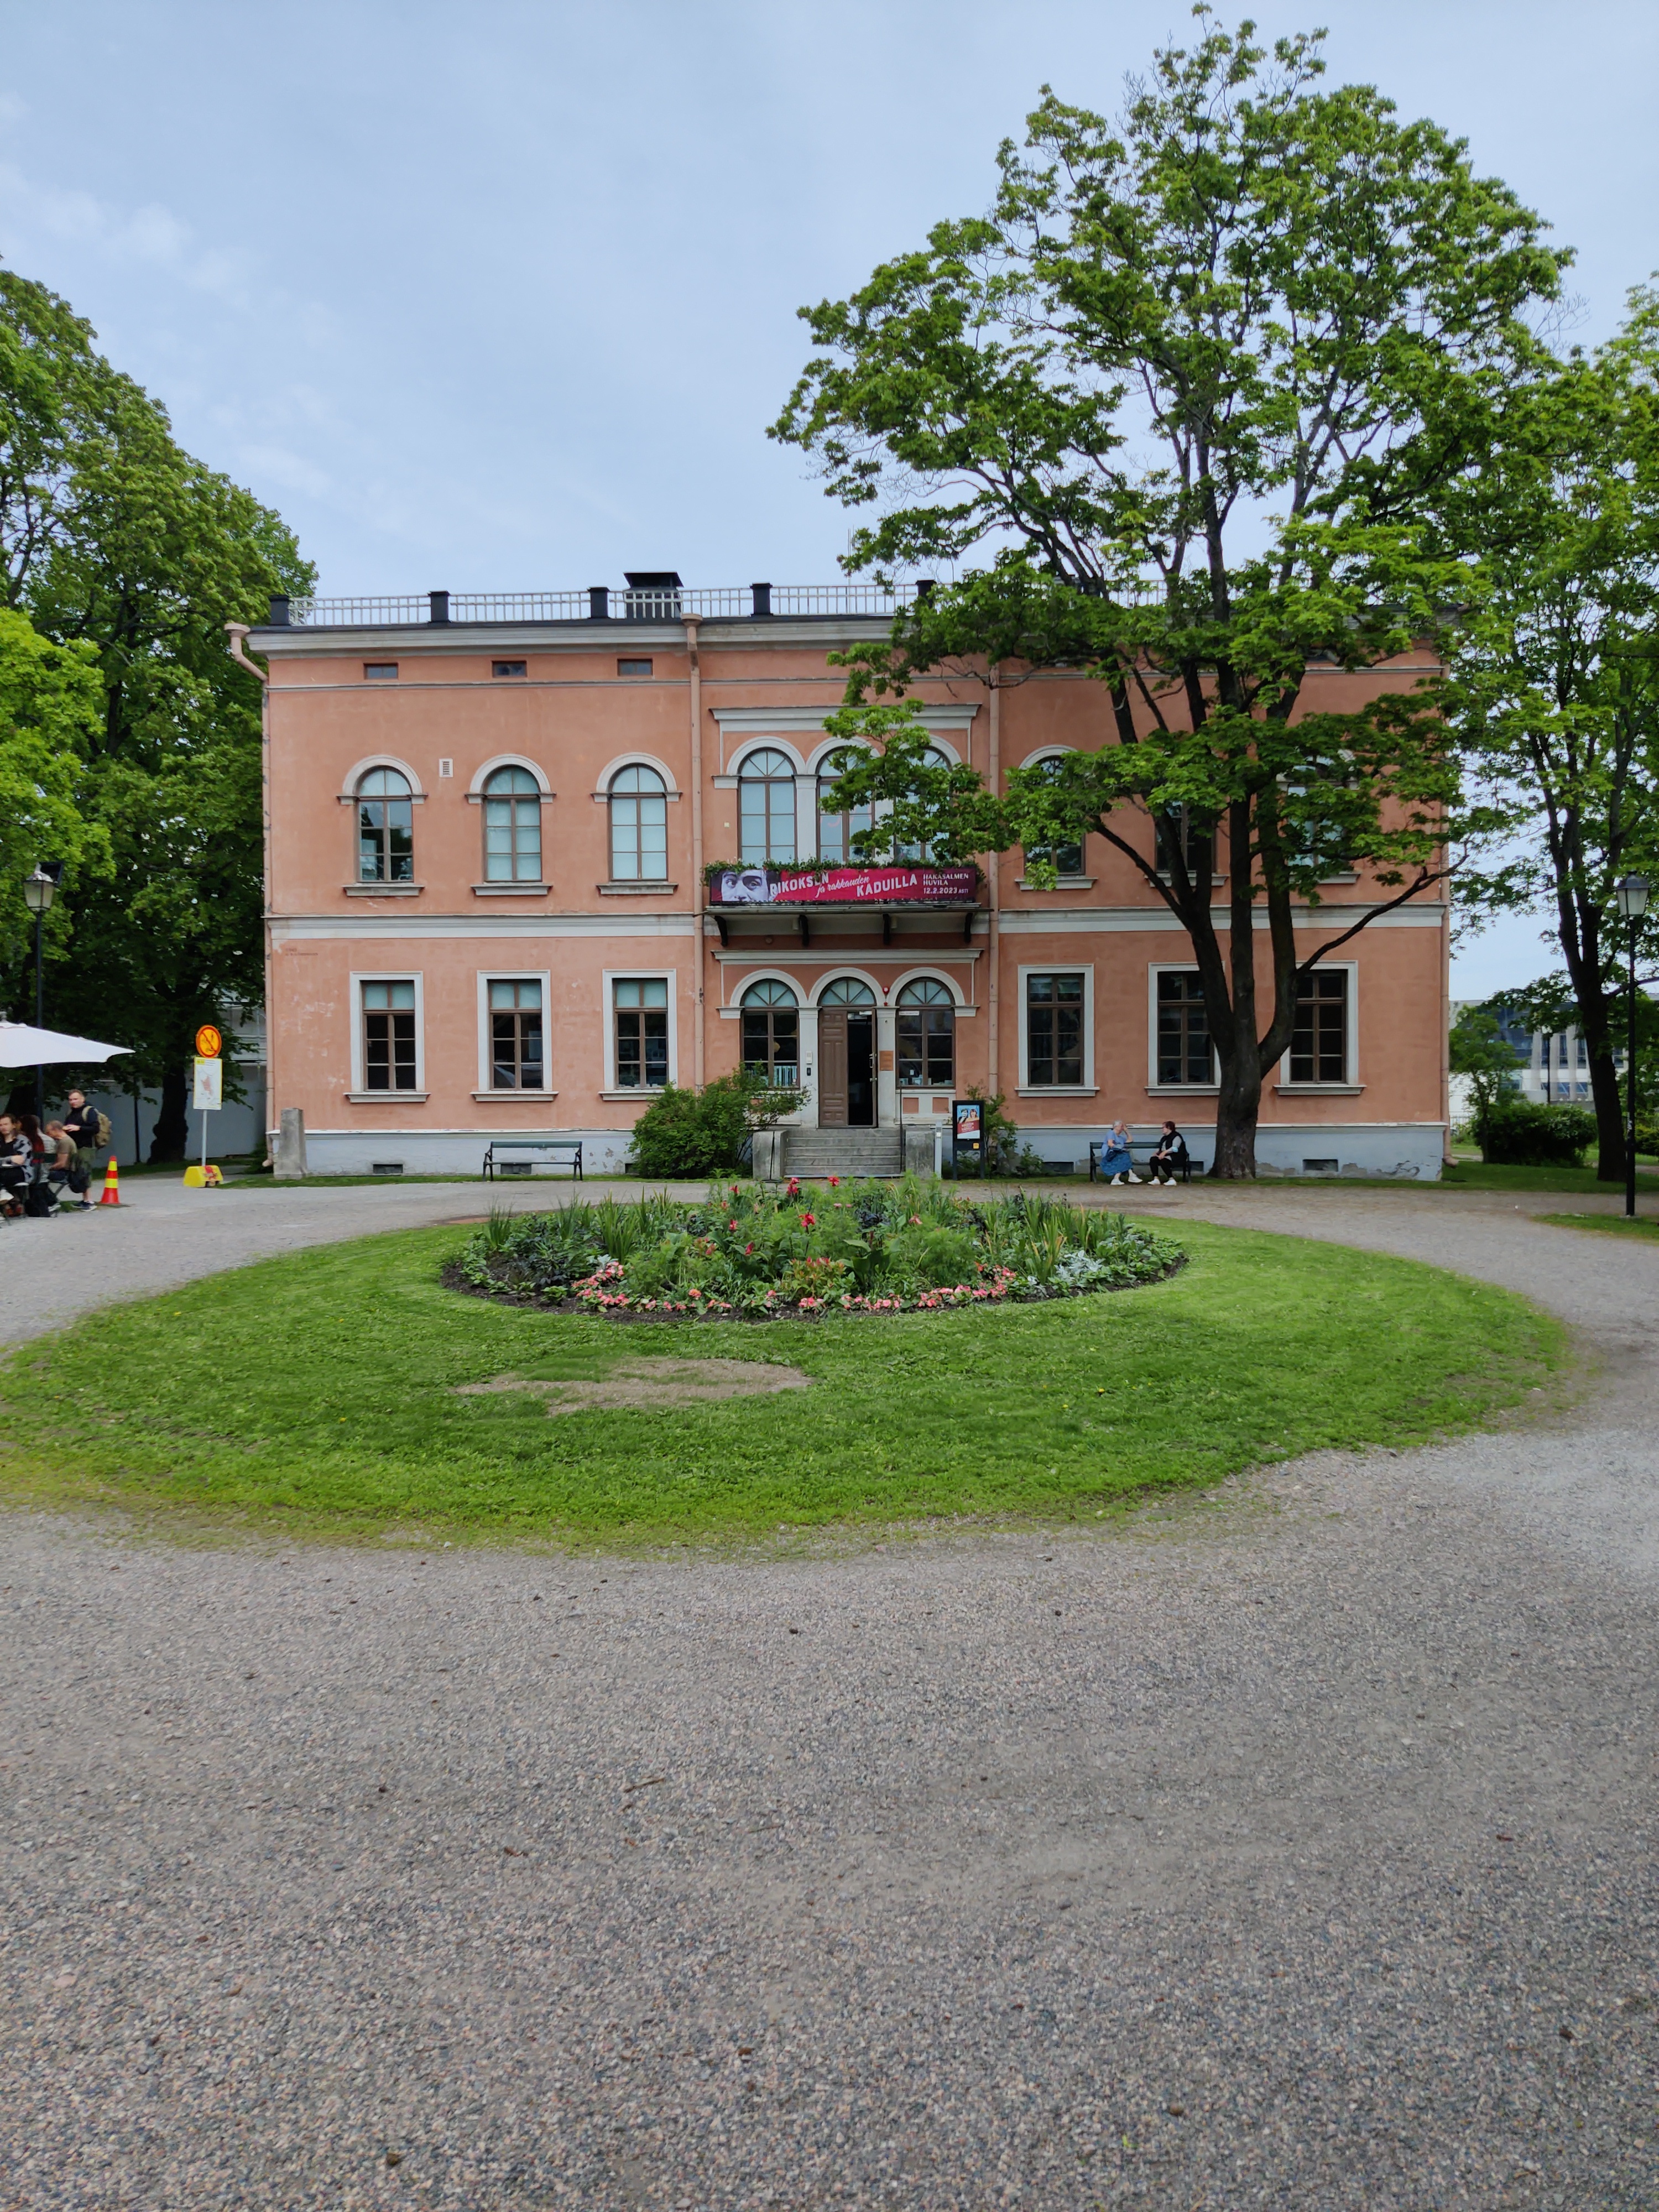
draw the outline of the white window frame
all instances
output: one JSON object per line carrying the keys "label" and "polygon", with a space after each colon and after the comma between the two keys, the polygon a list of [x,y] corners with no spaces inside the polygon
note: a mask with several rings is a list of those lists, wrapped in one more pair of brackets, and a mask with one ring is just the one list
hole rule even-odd
{"label": "white window frame", "polygon": [[678,1083],[678,976],[676,969],[653,969],[639,965],[602,970],[605,1086],[601,1097],[621,1101],[646,1100],[661,1094],[656,1087],[620,1088],[617,1079],[614,984],[619,981],[664,981],[667,985],[668,1083]]}
{"label": "white window frame", "polygon": [[1212,1077],[1207,1084],[1160,1085],[1158,1071],[1158,977],[1167,973],[1190,975],[1197,973],[1195,961],[1151,962],[1148,968],[1147,1058],[1146,1089],[1154,1095],[1171,1097],[1210,1097],[1218,1093],[1218,1070],[1213,1038],[1211,1042]]}
{"label": "white window frame", "polygon": [[[423,972],[406,967],[387,970],[351,971],[349,977],[349,1005],[351,1030],[351,1097],[354,1101],[378,1103],[400,1101],[413,1103],[423,1098],[428,1091],[424,1043]],[[370,1093],[367,1091],[362,988],[365,984],[412,982],[415,1000],[416,1085],[413,1091],[391,1090]]]}
{"label": "white window frame", "polygon": [[550,1081],[540,1090],[495,1091],[490,1085],[492,1060],[489,988],[494,981],[537,981],[541,988],[544,1066],[544,1079],[551,1073],[550,972],[502,967],[477,972],[477,1087],[476,1096],[505,1099],[544,1099],[556,1095]]}
{"label": "white window frame", "polygon": [[[1050,960],[1022,964],[1018,969],[1019,1077],[1017,1096],[1052,1098],[1074,1098],[1097,1095],[1095,1069],[1095,990],[1093,963],[1063,960]],[[1084,979],[1084,1082],[1079,1085],[1033,1085],[1029,1081],[1029,1036],[1027,979],[1033,974],[1080,974]]]}
{"label": "white window frame", "polygon": [[1321,960],[1312,972],[1343,973],[1346,976],[1345,1024],[1346,1060],[1345,1075],[1342,1083],[1292,1081],[1289,1073],[1291,1062],[1289,1045],[1276,1066],[1274,1080],[1274,1091],[1293,1096],[1336,1095],[1361,1089],[1358,1076],[1359,995],[1357,982],[1360,963],[1356,960]]}

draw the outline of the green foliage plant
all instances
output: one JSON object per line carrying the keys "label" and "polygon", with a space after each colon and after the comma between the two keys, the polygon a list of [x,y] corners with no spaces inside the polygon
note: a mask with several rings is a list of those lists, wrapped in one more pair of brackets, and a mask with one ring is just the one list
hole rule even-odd
{"label": "green foliage plant", "polygon": [[752,1133],[798,1109],[805,1097],[801,1091],[769,1085],[760,1071],[744,1068],[707,1084],[701,1091],[669,1085],[653,1097],[635,1123],[629,1155],[641,1174],[654,1178],[699,1180],[737,1172]]}
{"label": "green foliage plant", "polygon": [[634,1207],[611,1200],[483,1224],[458,1261],[462,1279],[479,1291],[611,1316],[732,1317],[913,1310],[1069,1296],[1155,1281],[1181,1261],[1178,1246],[1124,1217],[1024,1194],[971,1203],[911,1176],[892,1182],[833,1182],[824,1193],[732,1182],[699,1203],[653,1197]]}
{"label": "green foliage plant", "polygon": [[[258,1005],[264,994],[260,686],[227,652],[226,623],[264,621],[271,595],[308,591],[313,574],[278,515],[179,447],[162,406],[96,351],[92,328],[44,285],[0,270],[0,599],[95,681],[89,715],[76,707],[73,791],[49,776],[42,787],[56,812],[28,827],[34,857],[67,863],[49,926],[48,1018],[54,1025],[131,1047],[99,1080],[161,1092],[151,1158],[183,1157],[186,1071],[196,1027],[211,1018],[228,1033],[228,1095],[238,1095],[236,1008]],[[0,938],[0,991],[15,1000],[23,994],[27,949],[9,927]],[[0,638],[0,685],[22,651],[16,631]]]}
{"label": "green foliage plant", "polygon": [[[936,224],[924,244],[883,264],[851,296],[802,310],[817,349],[771,433],[815,458],[830,495],[862,514],[846,565],[881,574],[970,566],[899,614],[885,642],[849,651],[845,706],[829,726],[859,753],[830,802],[888,810],[866,838],[927,843],[942,862],[1024,845],[1034,876],[1060,847],[1097,835],[1125,859],[1189,937],[1220,1073],[1214,1173],[1251,1175],[1262,1085],[1290,1044],[1300,979],[1376,920],[1442,880],[1448,836],[1465,830],[1458,763],[1415,678],[1351,711],[1328,709],[1310,667],[1381,671],[1435,635],[1474,587],[1462,545],[1431,540],[1450,484],[1480,477],[1487,417],[1476,398],[1503,389],[1536,348],[1526,316],[1557,293],[1566,256],[1544,245],[1540,221],[1431,122],[1402,122],[1374,88],[1323,85],[1317,38],[1282,39],[1268,52],[1198,7],[1193,45],[1161,50],[1116,123],[1045,93],[1021,149],[1005,143],[990,212]],[[1101,682],[1112,738],[988,790],[973,769],[929,765],[912,688],[923,678],[1005,685],[1062,666]],[[1298,951],[1296,915],[1349,868],[1376,887],[1349,926]],[[1266,907],[1270,982],[1258,988],[1255,907]],[[1225,925],[1212,921],[1213,871],[1225,873]]]}
{"label": "green foliage plant", "polygon": [[1577,1106],[1535,1103],[1511,1093],[1498,1093],[1479,1106],[1472,1125],[1486,1165],[1577,1167],[1583,1164],[1583,1154],[1596,1135],[1595,1116]]}
{"label": "green foliage plant", "polygon": [[[1480,848],[1457,875],[1457,896],[1470,915],[1541,910],[1548,915],[1566,973],[1533,988],[1534,1028],[1577,1027],[1587,1046],[1601,1178],[1616,1182],[1625,1170],[1626,1114],[1614,1052],[1624,1042],[1627,927],[1616,911],[1615,884],[1628,872],[1659,878],[1659,291],[1634,290],[1624,324],[1603,346],[1559,359],[1539,351],[1516,380],[1483,392],[1473,429],[1487,462],[1446,504],[1443,540],[1479,550],[1479,572],[1437,698],[1490,824]],[[1659,946],[1659,902],[1638,930],[1638,956],[1648,973]]]}

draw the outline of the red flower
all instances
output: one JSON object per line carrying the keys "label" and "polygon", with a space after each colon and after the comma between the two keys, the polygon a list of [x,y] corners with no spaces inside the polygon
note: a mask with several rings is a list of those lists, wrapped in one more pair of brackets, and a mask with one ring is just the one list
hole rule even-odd
{"label": "red flower", "polygon": [[752,1255],[756,1248],[753,1243],[751,1242],[744,1246],[745,1255]]}
{"label": "red flower", "polygon": [[800,1218],[803,1227],[810,1229],[816,1224],[816,1218],[811,1212],[802,1212]]}
{"label": "red flower", "polygon": [[833,1188],[838,1187],[841,1179],[836,1176],[831,1176],[829,1179],[830,1187]]}

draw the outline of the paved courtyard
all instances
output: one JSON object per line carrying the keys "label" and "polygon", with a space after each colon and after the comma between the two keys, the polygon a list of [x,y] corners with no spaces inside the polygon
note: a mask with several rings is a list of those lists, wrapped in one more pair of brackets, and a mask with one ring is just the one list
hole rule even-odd
{"label": "paved courtyard", "polygon": [[[1553,1228],[1484,1194],[1198,1189],[1127,1202],[1413,1254],[1524,1290],[1577,1324],[1601,1374],[1577,1413],[1427,1451],[1307,1459],[1102,1534],[956,1535],[790,1559],[558,1561],[501,1551],[178,1547],[96,1517],[0,1516],[0,2207],[1650,2207],[1659,2200],[1655,1739],[1659,1569],[1659,1249]],[[324,1237],[480,1212],[468,1187],[207,1194],[135,1182],[131,1212],[11,1230],[0,1334],[25,1335],[94,1302]]]}

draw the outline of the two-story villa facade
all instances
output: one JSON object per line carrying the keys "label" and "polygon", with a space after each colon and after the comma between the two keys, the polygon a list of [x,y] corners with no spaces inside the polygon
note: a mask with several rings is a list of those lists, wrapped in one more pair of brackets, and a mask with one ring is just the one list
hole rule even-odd
{"label": "two-story villa facade", "polygon": [[[1173,1118],[1200,1160],[1212,1158],[1216,1077],[1187,938],[1138,870],[1097,836],[1060,855],[1057,888],[1035,888],[1018,852],[958,869],[904,853],[880,867],[853,862],[857,820],[820,811],[836,747],[823,725],[842,695],[830,651],[886,634],[892,600],[864,586],[693,591],[661,574],[568,594],[282,603],[245,643],[266,667],[268,1116],[301,1109],[311,1173],[477,1170],[492,1137],[579,1137],[590,1173],[622,1170],[637,1115],[665,1082],[697,1085],[747,1062],[808,1093],[785,1142],[801,1160],[898,1158],[902,1132],[948,1128],[951,1102],[974,1088],[998,1094],[1037,1154],[1075,1164],[1116,1117],[1146,1133]],[[1322,968],[1263,1105],[1259,1158],[1288,1171],[1437,1174],[1445,1147],[1448,908],[1435,891],[1379,917]],[[926,683],[917,691],[932,745],[991,780],[1064,750],[1115,741],[1105,689],[1079,674],[1002,671]],[[1309,946],[1388,899],[1361,875],[1335,878],[1297,924]],[[1313,709],[1412,684],[1405,665],[1369,676],[1313,667],[1304,696]]]}

